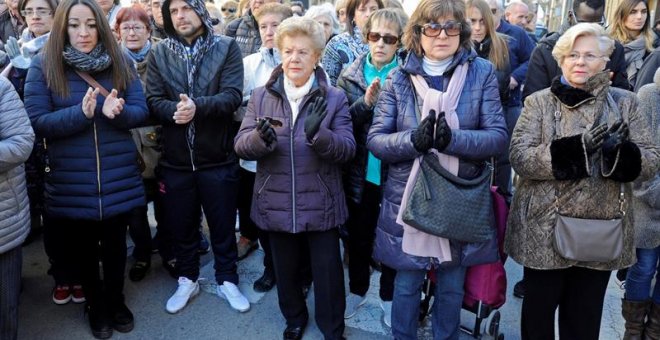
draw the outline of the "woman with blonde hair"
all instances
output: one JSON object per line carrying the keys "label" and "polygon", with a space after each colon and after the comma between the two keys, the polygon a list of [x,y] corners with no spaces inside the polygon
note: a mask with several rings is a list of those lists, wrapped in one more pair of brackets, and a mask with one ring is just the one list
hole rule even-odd
{"label": "woman with blonde hair", "polygon": [[657,38],[651,26],[649,9],[648,4],[645,0],[622,0],[615,11],[613,20],[609,28],[609,33],[612,38],[620,42],[624,47],[625,57],[627,68],[626,69],[631,88],[635,88],[635,84],[638,70],[642,67],[643,62],[645,58],[653,49],[654,42]]}
{"label": "woman with blonde hair", "polygon": [[314,285],[315,317],[318,327],[326,340],[343,339],[345,302],[343,272],[339,248],[339,227],[347,220],[347,208],[341,181],[341,164],[351,160],[355,152],[355,144],[346,96],[342,91],[330,85],[324,71],[318,64],[325,46],[325,37],[321,25],[309,18],[293,17],[283,21],[278,27],[275,40],[283,62],[274,69],[265,86],[254,90],[248,104],[247,112],[235,140],[235,152],[243,159],[257,161],[252,203],[251,217],[258,227],[268,232],[277,282],[279,305],[287,325],[283,335],[284,339],[301,339],[308,321],[308,314],[300,274],[306,256],[310,260]]}
{"label": "woman with blonde hair", "polygon": [[[612,271],[628,267],[635,263],[633,220],[631,211],[632,183],[635,179],[646,180],[657,173],[660,157],[660,150],[654,145],[648,121],[638,108],[638,101],[634,93],[611,87],[609,70],[604,69],[614,48],[614,42],[599,24],[581,23],[568,29],[558,40],[552,52],[563,73],[554,79],[551,86],[527,97],[524,108],[513,133],[510,150],[512,167],[520,177],[510,211],[504,249],[512,259],[524,266],[525,292],[522,308],[521,331],[523,340],[555,340],[555,316],[558,309],[559,339],[598,340],[605,294]],[[569,233],[584,230],[585,224],[592,226],[589,235],[566,241]],[[609,230],[621,233],[613,237],[598,232]]]}

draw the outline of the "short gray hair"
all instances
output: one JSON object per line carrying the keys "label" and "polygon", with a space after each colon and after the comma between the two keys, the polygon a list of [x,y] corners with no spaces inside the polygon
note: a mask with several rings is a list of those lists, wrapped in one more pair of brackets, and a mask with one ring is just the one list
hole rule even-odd
{"label": "short gray hair", "polygon": [[284,51],[282,44],[285,37],[305,36],[311,39],[312,43],[311,49],[318,55],[319,59],[323,54],[326,42],[324,30],[320,23],[306,17],[298,17],[294,16],[282,21],[277,28],[276,37],[276,45],[280,51]]}
{"label": "short gray hair", "polygon": [[331,4],[326,2],[320,5],[312,6],[307,10],[304,16],[313,20],[317,17],[321,16],[325,16],[331,19],[333,30],[333,34],[339,34],[341,29],[339,21],[336,12],[335,7]]}
{"label": "short gray hair", "polygon": [[580,23],[571,27],[559,38],[552,51],[552,55],[557,62],[561,65],[564,58],[570,54],[577,39],[583,37],[593,36],[597,39],[599,51],[603,54],[605,61],[609,60],[609,56],[613,53],[615,43],[609,36],[603,27],[594,23]]}

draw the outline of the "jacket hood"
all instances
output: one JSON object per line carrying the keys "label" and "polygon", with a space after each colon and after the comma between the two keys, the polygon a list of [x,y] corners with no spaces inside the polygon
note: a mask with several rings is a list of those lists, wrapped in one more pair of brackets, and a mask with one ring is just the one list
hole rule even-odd
{"label": "jacket hood", "polygon": [[610,83],[609,76],[609,71],[605,71],[597,74],[590,78],[585,85],[584,89],[576,88],[562,83],[561,76],[558,76],[553,79],[551,86],[551,92],[564,104],[570,107],[575,107],[580,105],[590,99],[606,95]]}
{"label": "jacket hood", "polygon": [[[458,50],[454,55],[451,63],[445,72],[445,74],[451,74],[456,67],[466,62],[470,62],[479,56],[477,54],[471,47],[469,50],[460,46]],[[423,57],[416,54],[417,53],[412,52],[407,55],[407,57],[402,65],[402,69],[406,72],[410,74],[417,75],[425,75],[422,65]]]}
{"label": "jacket hood", "polygon": [[[211,18],[204,4],[203,0],[183,0],[193,9],[202,22],[206,30],[204,34],[209,35],[213,35],[213,27],[212,23]],[[165,32],[169,38],[177,39],[180,40],[176,31],[174,27],[169,9],[170,4],[172,0],[165,0],[161,8],[163,19],[163,24]]]}

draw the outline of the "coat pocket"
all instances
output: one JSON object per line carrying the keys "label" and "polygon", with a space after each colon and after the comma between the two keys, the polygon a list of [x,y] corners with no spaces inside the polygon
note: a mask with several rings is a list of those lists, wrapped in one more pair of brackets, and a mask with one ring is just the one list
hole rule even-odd
{"label": "coat pocket", "polygon": [[272,175],[268,174],[269,175],[265,175],[265,179],[263,181],[259,181],[255,182],[255,188],[257,188],[253,195],[255,196],[257,210],[260,215],[266,216],[267,211],[268,203],[266,195],[267,191],[265,190],[270,180]]}

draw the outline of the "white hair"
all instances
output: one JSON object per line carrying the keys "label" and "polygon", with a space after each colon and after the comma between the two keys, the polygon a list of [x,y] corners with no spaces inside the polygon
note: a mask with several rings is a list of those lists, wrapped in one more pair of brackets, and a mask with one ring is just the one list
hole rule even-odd
{"label": "white hair", "polygon": [[580,23],[571,27],[559,38],[552,51],[552,55],[557,62],[561,65],[564,58],[570,54],[577,38],[591,36],[595,37],[598,43],[598,49],[603,55],[605,60],[607,61],[612,53],[615,45],[614,40],[610,38],[603,27],[594,23]]}
{"label": "white hair", "polygon": [[333,30],[333,34],[339,34],[341,29],[339,21],[337,17],[335,7],[331,4],[326,2],[320,5],[311,6],[306,12],[304,16],[313,20],[317,17],[321,16],[325,16],[331,19]]}

